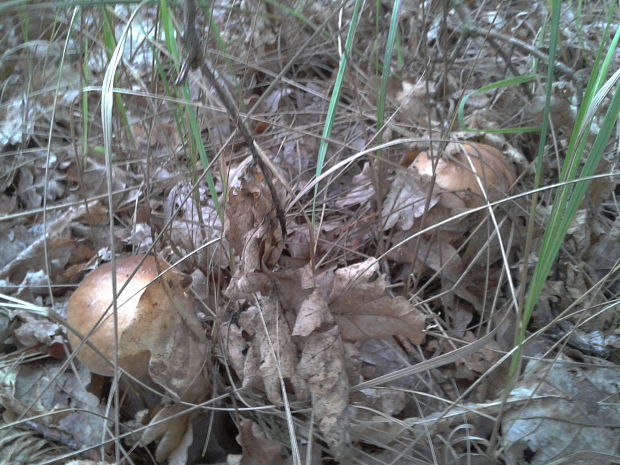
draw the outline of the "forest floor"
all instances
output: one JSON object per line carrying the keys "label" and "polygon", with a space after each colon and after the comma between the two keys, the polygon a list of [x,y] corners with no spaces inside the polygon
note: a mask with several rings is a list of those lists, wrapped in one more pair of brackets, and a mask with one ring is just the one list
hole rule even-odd
{"label": "forest floor", "polygon": [[[617,46],[618,13],[610,2],[573,2],[406,0],[401,2],[240,0],[235,2],[156,2],[49,2],[14,0],[0,6],[0,348],[0,463],[242,464],[246,465],[319,464],[607,464],[620,462],[620,223],[619,130],[613,113],[620,56]],[[136,373],[123,363],[129,336],[118,329],[118,360],[112,335],[108,352],[67,314],[69,298],[88,273],[109,261],[119,274],[139,270],[143,255],[153,255],[182,272],[182,288],[172,297],[172,279],[151,299],[179,320],[130,329],[150,358]],[[93,302],[104,298],[109,329],[127,306],[104,283],[84,294]],[[112,377],[91,372],[85,354],[95,346],[108,360]],[[610,57],[595,100],[589,93],[591,74],[605,68],[598,56]],[[556,64],[553,81],[547,82],[549,62]],[[81,304],[75,315],[87,315],[91,304]],[[555,25],[550,7],[562,3]]]}

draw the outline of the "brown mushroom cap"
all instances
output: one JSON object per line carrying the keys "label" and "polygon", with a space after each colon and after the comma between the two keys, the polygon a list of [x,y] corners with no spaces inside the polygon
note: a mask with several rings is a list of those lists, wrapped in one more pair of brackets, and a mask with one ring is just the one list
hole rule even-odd
{"label": "brown mushroom cap", "polygon": [[443,155],[437,160],[431,158],[429,152],[421,152],[414,161],[413,165],[420,174],[426,176],[432,176],[434,169],[436,186],[446,192],[462,193],[466,207],[474,207],[484,203],[484,197],[481,184],[490,201],[498,200],[506,196],[515,180],[515,172],[508,158],[494,147],[486,144],[468,142],[466,143],[451,143],[447,145]]}
{"label": "brown mushroom cap", "polygon": [[[182,275],[174,269],[157,279],[158,274],[168,268],[167,262],[148,255],[117,299],[119,355],[119,366],[134,376],[141,376],[148,372],[148,365],[151,353],[155,349],[166,339],[176,321],[175,309],[180,306],[191,307],[192,303],[184,292],[182,286]],[[103,320],[97,329],[88,337],[88,341],[98,349],[104,358],[85,344],[80,350],[77,359],[93,372],[107,376],[112,376],[115,347],[112,284],[112,265],[107,263],[88,274],[70,298],[67,310],[69,326],[76,330],[82,337],[86,337],[103,316]],[[117,293],[121,289],[144,257],[139,255],[116,260]],[[68,338],[75,351],[82,339],[69,330]]]}

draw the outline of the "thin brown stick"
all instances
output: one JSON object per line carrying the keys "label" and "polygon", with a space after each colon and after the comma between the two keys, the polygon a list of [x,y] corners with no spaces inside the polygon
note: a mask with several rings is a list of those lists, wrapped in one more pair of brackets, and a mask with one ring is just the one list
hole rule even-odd
{"label": "thin brown stick", "polygon": [[185,0],[184,25],[185,29],[183,37],[187,55],[177,82],[178,83],[185,79],[187,70],[199,67],[209,83],[214,89],[236,127],[241,134],[252,155],[254,161],[260,168],[263,174],[271,195],[282,232],[284,241],[287,235],[286,224],[286,217],[272,180],[272,174],[258,152],[253,139],[238,109],[230,92],[225,83],[220,84],[202,51],[201,44],[195,29],[196,11],[195,0]]}

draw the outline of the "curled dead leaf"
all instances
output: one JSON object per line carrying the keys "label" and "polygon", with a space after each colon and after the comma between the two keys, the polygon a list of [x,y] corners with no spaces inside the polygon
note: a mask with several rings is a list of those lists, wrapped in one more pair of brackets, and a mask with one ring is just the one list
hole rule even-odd
{"label": "curled dead leaf", "polygon": [[318,423],[318,427],[328,445],[330,450],[337,460],[345,459],[350,454],[350,427],[347,409],[349,402],[349,384],[345,366],[345,356],[343,344],[337,327],[333,327],[326,331],[312,333],[306,340],[298,369],[301,376],[306,380],[312,399],[314,413]]}
{"label": "curled dead leaf", "polygon": [[268,285],[268,279],[264,279],[260,272],[273,268],[278,261],[284,247],[282,232],[270,192],[259,169],[251,163],[247,162],[238,168],[238,173],[232,177],[229,193],[229,206],[226,210],[225,235],[237,254],[240,258],[240,265],[232,279],[226,291],[226,295],[231,298],[250,298],[254,292],[266,292]]}
{"label": "curled dead leaf", "polygon": [[388,283],[384,275],[374,276],[379,270],[378,260],[374,258],[337,270],[334,274],[334,282],[329,301],[329,307],[337,322],[344,341],[362,341],[368,339],[381,339],[396,335],[407,337],[417,344],[422,343],[425,337],[425,316],[409,301],[401,297],[391,297],[386,294],[386,290]]}

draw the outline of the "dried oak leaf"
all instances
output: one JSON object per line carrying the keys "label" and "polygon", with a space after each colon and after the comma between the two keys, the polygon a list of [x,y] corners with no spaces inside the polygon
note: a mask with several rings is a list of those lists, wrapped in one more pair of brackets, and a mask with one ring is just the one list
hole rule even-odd
{"label": "dried oak leaf", "polygon": [[424,338],[425,316],[415,308],[413,304],[401,297],[391,297],[386,294],[387,281],[382,273],[373,279],[373,275],[379,271],[378,259],[370,258],[363,262],[339,269],[334,272],[334,282],[329,298],[329,308],[337,321],[343,340],[348,341],[360,341],[370,339],[381,339],[395,335],[399,335],[407,337],[417,344],[423,343]]}
{"label": "dried oak leaf", "polygon": [[360,173],[352,177],[350,188],[344,196],[336,201],[336,206],[340,208],[344,208],[356,205],[366,204],[375,194],[375,190],[372,181],[372,175],[370,165],[369,163],[365,163],[361,173]]}
{"label": "dried oak leaf", "polygon": [[306,381],[311,394],[314,414],[324,439],[337,460],[341,460],[348,456],[350,451],[350,424],[347,409],[349,401],[349,385],[345,365],[345,357],[343,343],[337,327],[333,326],[326,331],[314,332],[306,339],[298,370],[300,374]]}
{"label": "dried oak leaf", "polygon": [[[205,268],[214,267],[224,268],[228,267],[228,246],[225,239],[220,240],[223,228],[214,203],[207,188],[200,187],[194,191],[188,181],[182,180],[169,191],[164,203],[164,216],[166,221],[171,221],[169,233],[175,245],[174,250],[175,259],[184,258],[191,254],[193,263]],[[132,231],[132,237],[136,233]],[[206,245],[207,241],[212,244]]]}
{"label": "dried oak leaf", "polygon": [[271,266],[276,263],[283,246],[280,226],[278,222],[270,191],[259,168],[252,164],[247,163],[242,167],[242,172],[231,181],[231,188],[229,192],[229,205],[226,212],[225,234],[238,255],[242,256],[247,253],[249,240],[256,236],[264,243],[263,251],[256,251],[258,256],[266,265]]}
{"label": "dried oak leaf", "polygon": [[[442,299],[445,305],[456,295],[477,308],[481,308],[482,290],[476,285],[477,281],[462,278],[466,271],[466,264],[456,249],[441,235],[427,239],[420,236],[410,240],[388,253],[388,258],[399,263],[413,263],[416,271],[419,275],[428,275],[436,272],[440,274],[442,289]],[[394,242],[398,243],[409,237],[407,232],[397,232],[394,236]]]}
{"label": "dried oak leaf", "polygon": [[330,308],[328,296],[331,291],[334,276],[332,270],[313,276],[312,266],[308,265],[303,268],[278,274],[279,280],[278,288],[280,301],[284,307],[293,310],[296,314],[292,335],[300,338],[303,343],[302,352],[297,371],[304,380],[311,395],[313,410],[319,429],[328,445],[331,452],[337,459],[344,459],[348,454],[350,443],[350,423],[347,411],[349,403],[349,383],[346,367],[346,358],[341,334]]}
{"label": "dried oak leaf", "polygon": [[[243,332],[246,337],[235,337],[237,331],[232,324],[225,326],[222,332],[227,354],[239,376],[243,379],[243,386],[262,384],[262,387],[270,401],[275,404],[282,404],[282,390],[281,379],[293,385],[297,399],[307,398],[307,390],[304,381],[297,372],[297,348],[293,342],[290,327],[277,300],[272,296],[259,298],[257,304],[242,312],[238,321],[238,326]],[[245,358],[240,358],[245,350]]]}
{"label": "dried oak leaf", "polygon": [[[591,357],[588,364],[577,364],[560,353],[556,360],[546,361],[536,356],[529,361],[520,381],[510,393],[509,401],[518,400],[512,408],[506,409],[501,425],[503,433],[501,440],[505,450],[506,463],[510,465],[527,462],[533,465],[549,463],[561,457],[577,456],[569,462],[578,465],[604,465],[615,461],[601,454],[618,453],[618,419],[620,415],[619,393],[620,375],[617,365]],[[588,454],[578,458],[579,453]]]}
{"label": "dried oak leaf", "polygon": [[383,203],[382,216],[384,219],[383,230],[387,230],[397,225],[399,230],[410,230],[414,225],[414,219],[422,217],[426,211],[432,209],[439,201],[439,195],[433,194],[429,197],[430,192],[426,184],[416,172],[411,170],[399,170],[391,184],[390,189],[386,198]]}
{"label": "dried oak leaf", "polygon": [[265,292],[268,287],[268,278],[252,274],[273,268],[279,259],[284,247],[282,234],[271,195],[262,175],[258,167],[246,162],[239,170],[239,174],[232,179],[229,194],[229,206],[226,210],[225,234],[236,253],[241,259],[239,269],[233,278],[226,292],[230,298],[249,298],[253,292]]}

